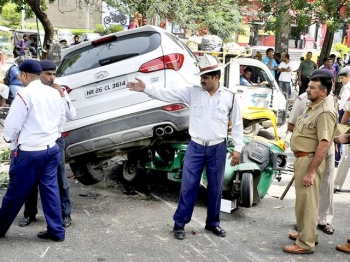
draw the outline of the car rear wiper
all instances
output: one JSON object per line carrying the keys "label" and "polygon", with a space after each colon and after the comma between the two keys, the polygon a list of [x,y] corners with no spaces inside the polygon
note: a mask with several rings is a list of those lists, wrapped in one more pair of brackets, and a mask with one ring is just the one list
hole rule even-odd
{"label": "car rear wiper", "polygon": [[140,55],[138,54],[140,53],[129,53],[131,54],[126,54],[114,56],[99,60],[100,65],[102,66],[110,64],[118,61],[123,60],[127,58],[130,58],[136,56]]}

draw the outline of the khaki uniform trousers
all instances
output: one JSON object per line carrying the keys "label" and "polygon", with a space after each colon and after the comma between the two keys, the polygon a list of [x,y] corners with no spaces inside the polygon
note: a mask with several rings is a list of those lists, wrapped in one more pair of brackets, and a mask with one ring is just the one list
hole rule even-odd
{"label": "khaki uniform trousers", "polygon": [[312,157],[300,157],[295,159],[294,165],[295,169],[295,188],[296,194],[295,209],[297,221],[297,225],[299,236],[295,243],[305,250],[314,251],[315,249],[315,244],[317,236],[316,231],[317,222],[318,214],[319,196],[320,188],[322,177],[325,167],[325,161],[322,161],[316,172],[314,182],[312,186],[307,187],[303,185],[303,179],[312,161]]}
{"label": "khaki uniform trousers", "polygon": [[334,180],[335,158],[335,152],[334,145],[333,142],[326,155],[325,162],[325,170],[322,176],[322,180],[321,185],[319,202],[318,223],[321,225],[332,224],[332,220],[334,215],[333,190],[334,186]]}

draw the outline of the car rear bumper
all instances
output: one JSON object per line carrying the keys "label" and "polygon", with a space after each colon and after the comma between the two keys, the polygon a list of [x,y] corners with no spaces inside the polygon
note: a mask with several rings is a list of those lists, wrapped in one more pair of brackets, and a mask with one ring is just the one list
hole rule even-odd
{"label": "car rear bumper", "polygon": [[[97,156],[110,155],[126,152],[132,148],[147,146],[156,138],[155,128],[169,126],[173,128],[174,132],[188,130],[189,120],[189,108],[177,111],[166,111],[158,109],[111,119],[100,122],[74,130],[70,131],[65,139],[66,147],[66,158],[68,162],[72,158],[89,153],[93,153]],[[164,135],[164,139],[172,135]]]}

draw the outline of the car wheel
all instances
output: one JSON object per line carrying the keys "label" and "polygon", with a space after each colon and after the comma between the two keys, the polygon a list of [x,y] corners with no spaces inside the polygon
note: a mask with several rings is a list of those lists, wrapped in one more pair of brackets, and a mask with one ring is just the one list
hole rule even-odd
{"label": "car wheel", "polygon": [[95,184],[99,182],[103,179],[105,175],[101,166],[101,161],[97,163],[95,163],[90,160],[82,159],[78,159],[80,160],[75,160],[75,162],[69,164],[74,175],[77,179],[80,182],[85,185],[91,185]]}
{"label": "car wheel", "polygon": [[260,126],[259,128],[259,123],[255,123],[255,124],[249,126],[243,130],[244,135],[256,136],[258,134],[259,130]]}
{"label": "car wheel", "polygon": [[107,24],[109,24],[111,22],[111,18],[108,16],[107,15],[104,19],[104,23]]}
{"label": "car wheel", "polygon": [[248,208],[252,206],[253,204],[253,177],[252,173],[243,173],[241,181],[241,202],[243,207],[247,207]]}

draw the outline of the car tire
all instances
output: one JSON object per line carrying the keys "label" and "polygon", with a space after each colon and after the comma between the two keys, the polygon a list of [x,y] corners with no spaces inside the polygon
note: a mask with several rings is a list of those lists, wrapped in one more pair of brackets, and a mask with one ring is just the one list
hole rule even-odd
{"label": "car tire", "polygon": [[77,180],[81,183],[85,185],[92,185],[97,183],[101,181],[105,176],[103,169],[102,169],[98,163],[92,163],[94,162],[88,159],[75,159],[75,162],[69,164],[74,175]]}

